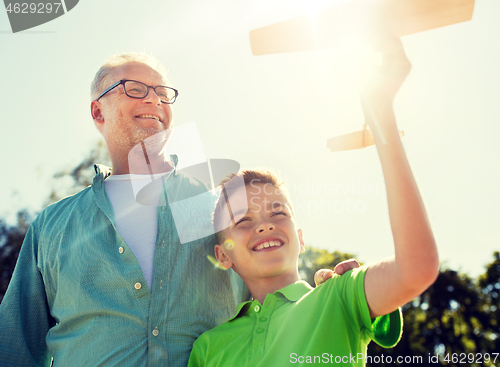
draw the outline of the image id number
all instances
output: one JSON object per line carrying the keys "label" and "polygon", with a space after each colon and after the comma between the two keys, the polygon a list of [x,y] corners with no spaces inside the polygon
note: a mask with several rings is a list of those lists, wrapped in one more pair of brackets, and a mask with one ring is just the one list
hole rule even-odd
{"label": "image id number", "polygon": [[37,13],[58,13],[62,3],[37,3],[33,2],[31,3],[8,3],[6,7],[7,13],[25,14],[32,13],[30,14]]}

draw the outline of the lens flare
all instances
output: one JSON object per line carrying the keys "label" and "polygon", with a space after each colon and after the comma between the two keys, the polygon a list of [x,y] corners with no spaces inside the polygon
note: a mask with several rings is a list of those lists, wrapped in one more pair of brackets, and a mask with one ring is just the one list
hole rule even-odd
{"label": "lens flare", "polygon": [[232,250],[234,247],[234,242],[230,239],[229,239],[224,242],[224,248],[227,250]]}

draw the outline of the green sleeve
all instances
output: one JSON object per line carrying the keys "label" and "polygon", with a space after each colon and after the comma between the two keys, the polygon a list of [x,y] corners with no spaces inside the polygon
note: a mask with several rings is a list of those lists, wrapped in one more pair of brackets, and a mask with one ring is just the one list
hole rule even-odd
{"label": "green sleeve", "polygon": [[206,352],[206,346],[203,342],[202,337],[203,339],[203,333],[195,342],[192,349],[188,363],[188,367],[200,367],[205,366]]}
{"label": "green sleeve", "polygon": [[368,266],[363,266],[352,271],[349,276],[342,278],[346,275],[339,277],[342,281],[346,302],[351,313],[352,318],[358,322],[360,329],[367,340],[372,340],[381,346],[387,348],[393,347],[399,342],[402,332],[402,319],[401,310],[398,309],[389,314],[380,316],[371,320],[365,292],[364,285],[364,279]]}
{"label": "green sleeve", "polygon": [[51,357],[45,341],[49,328],[56,323],[51,316],[47,301],[43,279],[37,265],[37,255],[38,249],[36,231],[32,223],[25,237],[11,281],[0,306],[0,366],[51,366]]}
{"label": "green sleeve", "polygon": [[380,316],[374,319],[372,323],[372,329],[373,335],[372,340],[382,347],[386,348],[390,348],[395,346],[399,341],[402,335],[402,313],[400,307],[398,309],[387,315]]}

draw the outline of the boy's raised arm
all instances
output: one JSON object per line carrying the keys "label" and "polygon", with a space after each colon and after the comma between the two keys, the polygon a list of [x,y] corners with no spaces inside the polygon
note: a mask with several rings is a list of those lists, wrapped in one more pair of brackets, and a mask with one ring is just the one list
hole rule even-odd
{"label": "boy's raised arm", "polygon": [[395,247],[395,257],[371,265],[365,276],[365,291],[371,317],[390,313],[419,295],[435,281],[439,272],[439,260],[435,242],[421,197],[401,142],[392,106],[394,97],[408,74],[411,66],[405,54],[401,41],[391,34],[382,34],[379,46],[383,59],[381,65],[361,91],[361,98],[366,119],[374,137],[382,167],[386,187],[390,221]]}

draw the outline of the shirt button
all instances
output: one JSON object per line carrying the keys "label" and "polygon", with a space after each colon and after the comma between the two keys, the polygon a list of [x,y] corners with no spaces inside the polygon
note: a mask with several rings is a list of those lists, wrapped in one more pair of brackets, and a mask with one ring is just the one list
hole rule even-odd
{"label": "shirt button", "polygon": [[141,289],[142,286],[140,282],[136,282],[138,283],[135,283],[134,288],[137,290]]}
{"label": "shirt button", "polygon": [[155,326],[155,328],[152,332],[153,336],[157,337],[159,335],[159,331]]}
{"label": "shirt button", "polygon": [[257,305],[254,307],[254,311],[257,312],[261,311],[260,310],[260,306],[258,305]]}
{"label": "shirt button", "polygon": [[256,331],[256,333],[260,334],[264,332],[265,330],[262,328],[258,328]]}
{"label": "shirt button", "polygon": [[124,252],[124,248],[120,246],[118,250],[120,254],[123,254]]}
{"label": "shirt button", "polygon": [[267,318],[266,317],[262,317],[259,319],[262,323],[263,322],[267,321]]}

